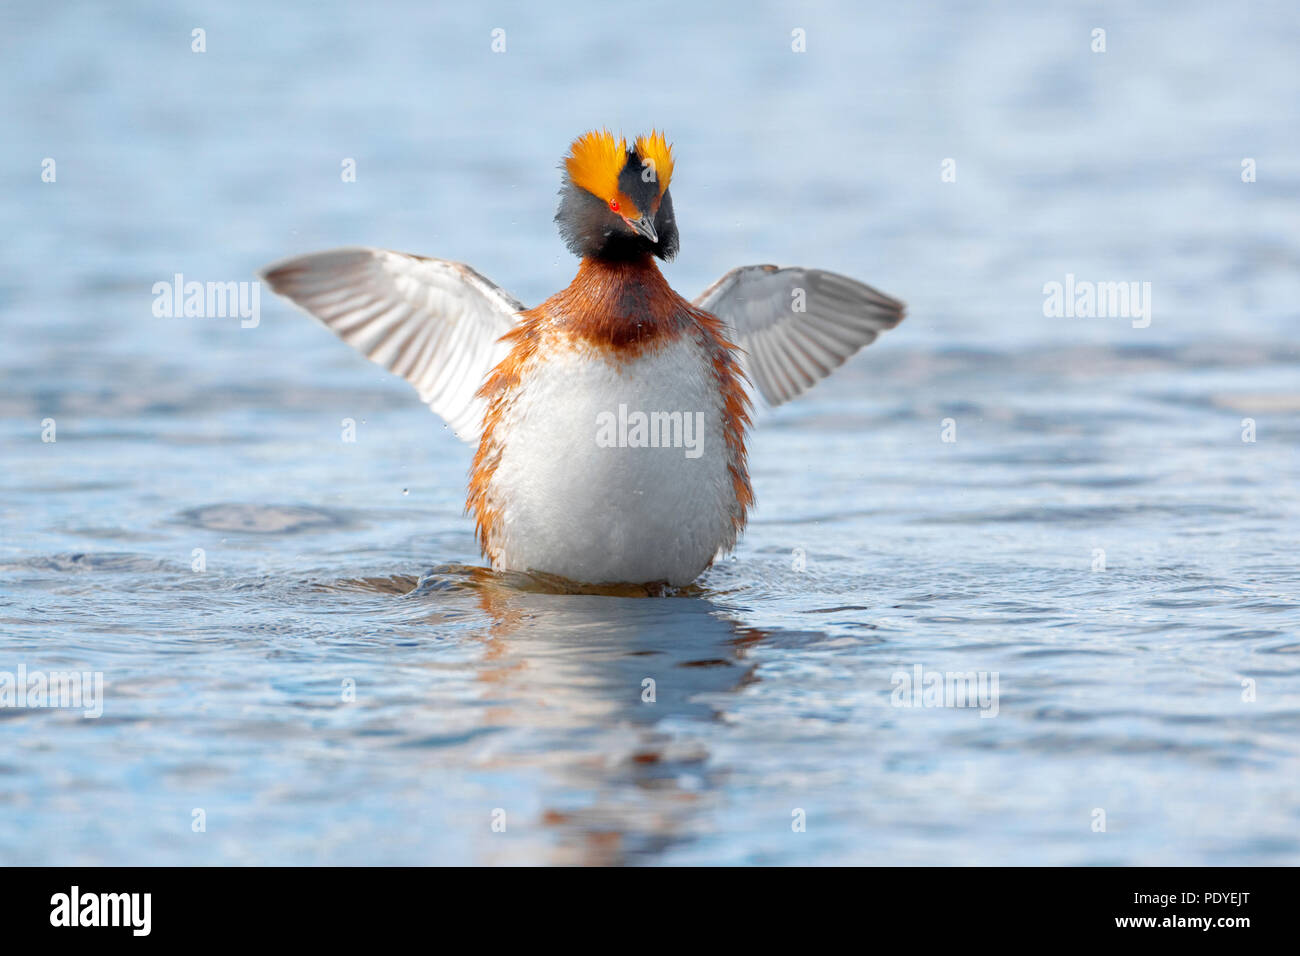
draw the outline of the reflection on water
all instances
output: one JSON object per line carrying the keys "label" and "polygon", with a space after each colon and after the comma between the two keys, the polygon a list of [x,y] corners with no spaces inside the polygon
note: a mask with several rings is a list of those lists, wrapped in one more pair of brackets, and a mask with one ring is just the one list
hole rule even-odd
{"label": "reflection on water", "polygon": [[757,679],[746,652],[765,635],[726,618],[709,601],[696,597],[650,602],[597,596],[560,597],[519,591],[489,582],[479,587],[479,603],[493,622],[481,635],[485,650],[477,675],[491,704],[484,718],[505,727],[527,723],[534,738],[524,748],[496,748],[487,766],[534,766],[547,776],[546,792],[555,796],[540,807],[540,820],[553,834],[552,863],[620,863],[651,859],[695,835],[728,769],[714,761],[705,745],[682,745],[667,728],[682,723],[709,723],[723,716],[709,701]]}
{"label": "reflection on water", "polygon": [[[1300,816],[1300,419],[1300,215],[1295,204],[1300,25],[1294,7],[1103,3],[1088,19],[1025,1],[988,7],[822,5],[745,10],[661,3],[630,50],[623,8],[594,6],[578,29],[540,4],[500,10],[510,52],[493,56],[479,12],[420,2],[385,10],[328,1],[309,20],[267,4],[204,9],[209,52],[189,52],[194,11],[7,6],[0,217],[14,236],[0,266],[0,671],[84,669],[104,675],[104,716],[87,720],[71,708],[0,707],[0,863],[1295,864]],[[397,382],[283,304],[263,295],[261,323],[152,316],[155,281],[244,281],[268,261],[314,249],[367,243],[464,260],[534,304],[573,275],[552,224],[559,154],[579,130],[605,123],[625,131],[666,126],[680,153],[673,186],[683,252],[665,274],[688,297],[743,262],[822,265],[862,277],[909,302],[908,320],[799,401],[758,418],[750,455],[758,508],[736,554],[675,595],[578,594],[554,581],[483,571],[463,501],[471,454]],[[1152,283],[1152,323],[1044,317],[1042,288],[1065,277]],[[897,676],[998,675],[997,717],[967,707],[898,707]],[[591,83],[591,50],[607,51],[607,82]],[[1087,47],[1097,21],[1113,41],[1103,56]],[[807,29],[807,54],[789,51],[793,26]],[[41,158],[57,160],[57,182],[40,181]],[[1241,157],[1257,160],[1257,181],[1241,181]],[[344,158],[356,159],[357,182],[339,180]]]}

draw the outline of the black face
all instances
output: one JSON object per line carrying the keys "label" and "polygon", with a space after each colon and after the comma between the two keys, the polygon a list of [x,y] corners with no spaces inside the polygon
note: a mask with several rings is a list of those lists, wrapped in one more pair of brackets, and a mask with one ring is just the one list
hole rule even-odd
{"label": "black face", "polygon": [[[569,250],[577,256],[617,260],[637,259],[650,254],[669,261],[677,254],[679,242],[670,191],[665,191],[653,219],[657,243],[638,233],[624,220],[623,215],[636,216],[635,210],[612,211],[606,201],[574,185],[566,174],[560,192],[560,203],[555,217],[561,236]],[[619,190],[635,202],[638,210],[649,210],[658,191],[658,182],[643,178],[643,164],[633,151],[629,150],[625,165],[619,176]]]}

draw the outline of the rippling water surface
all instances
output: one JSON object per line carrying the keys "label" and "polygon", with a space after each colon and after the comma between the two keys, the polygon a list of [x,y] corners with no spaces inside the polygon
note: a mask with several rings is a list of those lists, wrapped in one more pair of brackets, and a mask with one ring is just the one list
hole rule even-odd
{"label": "rippling water surface", "polygon": [[[242,3],[207,12],[164,3],[136,12],[19,2],[6,8],[0,326],[0,671],[84,669],[104,674],[104,714],[0,706],[0,863],[1300,863],[1300,424],[1299,18],[1293,5],[1096,4],[1083,13],[1043,12],[1037,4],[889,9],[775,3],[742,13],[668,2],[627,30],[628,7],[601,4],[580,15],[490,4],[471,11],[329,3],[292,10]],[[565,283],[575,268],[551,226],[558,158],[577,131],[665,126],[679,150],[674,192],[684,242],[667,275],[688,296],[742,262],[794,261],[847,271],[909,301],[909,319],[800,401],[760,417],[750,456],[759,505],[738,552],[677,598],[563,594],[482,571],[462,499],[470,453],[396,381],[267,293],[255,329],[231,319],[155,319],[151,286],[172,277],[242,281],[272,258],[341,244],[376,244],[468,261],[531,304]],[[1151,282],[1153,320],[1044,318],[1042,287],[1065,278]],[[996,676],[994,707],[898,707],[899,675]],[[1107,29],[1107,52],[1090,52],[1092,28]],[[206,29],[207,53],[190,52],[193,27]],[[807,31],[808,52],[791,53],[792,29]]]}

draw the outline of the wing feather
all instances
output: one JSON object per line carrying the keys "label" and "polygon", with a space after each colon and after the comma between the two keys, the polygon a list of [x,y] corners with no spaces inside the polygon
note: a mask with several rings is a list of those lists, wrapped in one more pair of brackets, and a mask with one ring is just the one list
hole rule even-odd
{"label": "wing feather", "polygon": [[461,439],[476,442],[481,432],[485,403],[476,395],[486,376],[509,352],[499,339],[515,325],[524,305],[464,264],[360,246],[312,254],[276,263],[261,273],[274,291],[286,296],[375,363],[408,380],[434,412],[442,416]]}
{"label": "wing feather", "polygon": [[[816,269],[755,265],[732,270],[703,292],[694,304],[722,318],[735,343],[743,350],[742,367],[766,402],[774,407],[801,394],[886,330],[894,327],[904,318],[905,304],[852,278]],[[804,311],[794,311],[800,289]]]}

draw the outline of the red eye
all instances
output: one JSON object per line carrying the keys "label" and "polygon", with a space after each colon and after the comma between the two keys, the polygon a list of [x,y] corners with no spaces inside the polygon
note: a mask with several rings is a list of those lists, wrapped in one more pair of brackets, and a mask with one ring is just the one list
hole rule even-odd
{"label": "red eye", "polygon": [[619,202],[615,199],[609,201],[609,208],[615,212],[619,212],[620,208]]}

